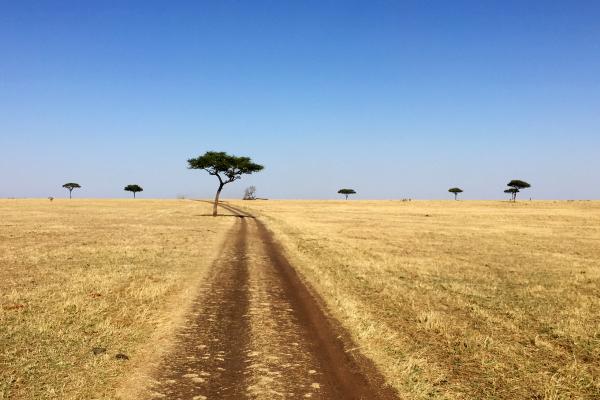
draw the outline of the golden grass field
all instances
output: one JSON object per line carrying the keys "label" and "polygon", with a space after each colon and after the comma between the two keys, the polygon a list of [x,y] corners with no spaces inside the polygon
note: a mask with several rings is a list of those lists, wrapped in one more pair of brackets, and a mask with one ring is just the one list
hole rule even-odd
{"label": "golden grass field", "polygon": [[[404,399],[472,399],[589,399],[600,398],[600,202],[409,201],[273,201],[231,202],[261,216],[284,246],[292,263],[326,303],[329,310],[353,336],[359,350],[371,358]],[[165,351],[176,326],[180,322],[235,219],[206,217],[211,205],[187,200],[73,200],[0,200],[0,399],[70,399],[115,398],[136,382],[134,375]],[[105,347],[106,353],[94,356],[92,347]],[[130,361],[114,359],[117,352],[129,355]]]}
{"label": "golden grass field", "polygon": [[[195,293],[195,288],[215,256],[233,218],[215,218],[198,216],[211,212],[210,204],[189,201],[109,200],[78,200],[0,200],[0,399],[112,399],[128,390],[131,383],[123,380],[160,355],[168,344],[174,328]],[[98,355],[91,353],[94,347],[106,347],[106,353]],[[129,361],[115,359],[117,353],[129,355]]]}
{"label": "golden grass field", "polygon": [[239,201],[234,203],[263,216],[286,249],[292,262],[323,298],[331,312],[350,331],[360,350],[373,359],[391,384],[407,399],[600,399],[600,202],[575,202],[429,201]]}

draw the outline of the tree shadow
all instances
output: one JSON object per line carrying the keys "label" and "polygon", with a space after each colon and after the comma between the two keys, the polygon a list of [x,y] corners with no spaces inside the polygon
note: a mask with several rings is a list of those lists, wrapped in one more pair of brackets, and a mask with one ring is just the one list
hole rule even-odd
{"label": "tree shadow", "polygon": [[[219,214],[215,217],[234,217],[243,219],[246,218],[256,218],[253,216],[244,215],[228,214]],[[213,215],[211,214],[197,214],[193,216],[202,217],[213,217]]]}

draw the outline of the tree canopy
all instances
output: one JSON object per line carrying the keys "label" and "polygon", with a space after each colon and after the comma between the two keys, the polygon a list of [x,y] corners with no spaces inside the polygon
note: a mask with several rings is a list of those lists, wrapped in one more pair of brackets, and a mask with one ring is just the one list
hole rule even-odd
{"label": "tree canopy", "polygon": [[196,158],[187,159],[189,169],[201,169],[207,171],[209,174],[217,177],[219,181],[219,186],[215,198],[213,209],[213,216],[217,216],[217,209],[219,197],[224,185],[240,179],[242,175],[258,172],[264,169],[262,165],[254,163],[249,157],[239,157],[234,155],[230,155],[225,152],[208,151],[203,155]]}
{"label": "tree canopy", "polygon": [[188,168],[193,169],[202,169],[206,171],[211,175],[217,176],[221,182],[228,183],[241,178],[242,174],[250,174],[261,171],[264,167],[253,162],[249,157],[239,157],[222,152],[207,151],[204,155],[194,158],[188,159]]}
{"label": "tree canopy", "polygon": [[65,183],[62,187],[67,189],[72,190],[76,188],[81,188],[81,186],[77,183],[69,182],[71,183]]}
{"label": "tree canopy", "polygon": [[135,198],[137,192],[142,192],[143,190],[144,189],[140,186],[136,184],[131,184],[124,187],[125,192],[126,191],[133,192],[133,197]]}
{"label": "tree canopy", "polygon": [[453,193],[456,201],[457,197],[458,194],[463,192],[463,190],[457,187],[453,187],[448,190],[448,192]]}
{"label": "tree canopy", "polygon": [[524,181],[520,180],[512,180],[506,185],[512,188],[521,189],[530,188],[531,186],[530,184]]}
{"label": "tree canopy", "polygon": [[353,189],[343,188],[337,191],[339,192],[336,193],[344,195],[347,200],[348,198],[348,196],[352,194],[356,194],[356,191]]}

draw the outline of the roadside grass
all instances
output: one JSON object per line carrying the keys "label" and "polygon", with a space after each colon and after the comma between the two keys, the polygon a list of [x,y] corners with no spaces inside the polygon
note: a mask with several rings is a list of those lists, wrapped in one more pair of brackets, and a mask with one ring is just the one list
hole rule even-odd
{"label": "roadside grass", "polygon": [[[210,212],[210,204],[189,201],[117,200],[58,200],[0,200],[0,399],[73,399],[116,398],[133,390],[134,381],[123,383],[124,379],[155,361],[169,344],[169,340],[218,250],[234,219],[201,217]],[[128,360],[114,358],[119,353],[128,356]]]}
{"label": "roadside grass", "polygon": [[600,399],[600,202],[524,201],[514,203],[495,201],[270,201],[232,202],[260,215],[282,242],[291,260],[311,286],[322,296],[330,311],[350,332],[362,352],[373,360],[402,398],[469,399]]}

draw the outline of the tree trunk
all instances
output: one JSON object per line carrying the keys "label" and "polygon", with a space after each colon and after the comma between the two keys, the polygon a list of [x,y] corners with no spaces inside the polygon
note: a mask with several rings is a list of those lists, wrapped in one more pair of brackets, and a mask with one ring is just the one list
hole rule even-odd
{"label": "tree trunk", "polygon": [[133,194],[134,200],[136,197],[136,193],[134,190]]}
{"label": "tree trunk", "polygon": [[348,194],[346,194],[345,197],[346,200],[348,200]]}
{"label": "tree trunk", "polygon": [[457,199],[457,193],[454,193],[455,198],[455,202]]}
{"label": "tree trunk", "polygon": [[217,210],[219,199],[220,194],[224,185],[225,184],[221,183],[216,193],[216,194],[213,207],[213,217],[216,217],[217,215]]}
{"label": "tree trunk", "polygon": [[72,190],[73,189],[69,190],[69,197],[71,200],[72,196]]}

